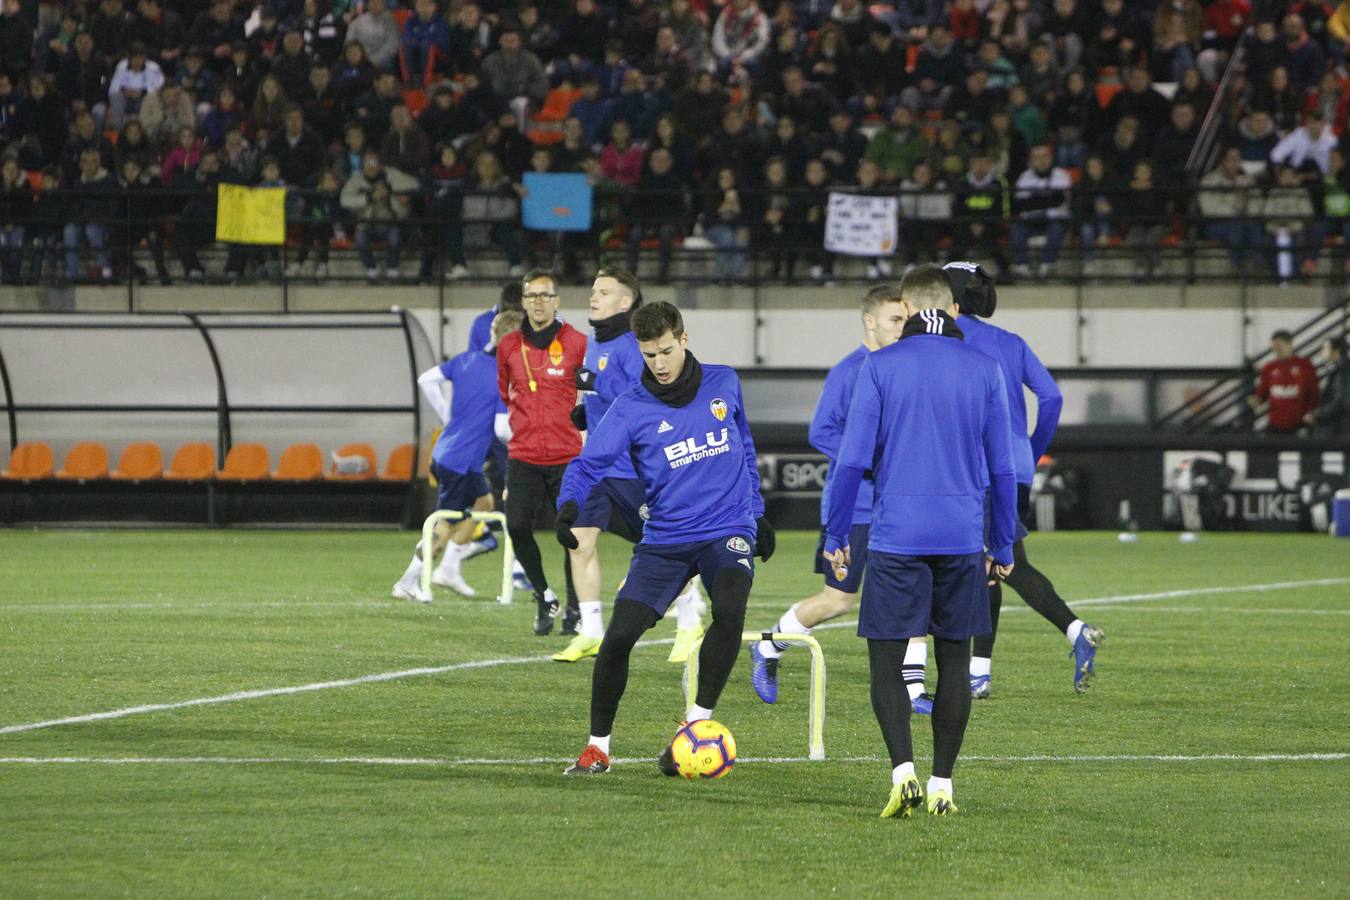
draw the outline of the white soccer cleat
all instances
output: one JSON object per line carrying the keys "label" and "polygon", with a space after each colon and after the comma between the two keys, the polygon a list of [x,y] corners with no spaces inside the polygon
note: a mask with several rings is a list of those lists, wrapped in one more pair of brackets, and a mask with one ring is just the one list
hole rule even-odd
{"label": "white soccer cleat", "polygon": [[472,597],[476,595],[475,590],[465,581],[460,573],[446,573],[439,570],[433,571],[432,582],[436,586],[448,588],[463,596]]}
{"label": "white soccer cleat", "polygon": [[423,593],[419,582],[413,582],[401,580],[394,585],[392,592],[392,596],[399,599],[404,599],[420,603],[427,604],[432,603],[432,597],[430,593]]}

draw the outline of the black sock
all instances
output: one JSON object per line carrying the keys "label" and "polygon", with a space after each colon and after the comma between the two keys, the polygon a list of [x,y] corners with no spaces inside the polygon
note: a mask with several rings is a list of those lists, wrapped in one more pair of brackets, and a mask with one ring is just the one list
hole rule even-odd
{"label": "black sock", "polygon": [[910,723],[912,708],[902,677],[903,660],[908,640],[880,640],[868,638],[872,707],[886,744],[892,767],[913,761],[912,737]]}
{"label": "black sock", "polygon": [[1067,633],[1068,627],[1078,618],[1058,594],[1048,578],[1028,562],[1023,542],[1019,541],[1014,544],[1014,570],[1005,581],[1029,606],[1053,624],[1063,633]]}
{"label": "black sock", "polygon": [[941,778],[950,778],[955,762],[960,750],[969,716],[972,699],[969,686],[970,642],[965,640],[956,641],[934,637],[934,654],[938,675],[932,715],[934,749],[932,775]]}
{"label": "black sock", "polygon": [[749,573],[733,570],[723,570],[715,575],[710,591],[712,620],[700,649],[696,705],[708,709],[714,708],[740,654],[747,602],[752,582]]}
{"label": "black sock", "polygon": [[993,584],[988,586],[991,624],[991,630],[987,634],[975,636],[972,641],[973,647],[972,656],[991,659],[997,632],[1002,600],[1002,584],[996,579]]}
{"label": "black sock", "polygon": [[631,651],[643,633],[652,627],[661,617],[650,607],[634,600],[620,600],[615,603],[610,622],[598,652],[593,672],[591,703],[591,734],[600,738],[611,733],[618,706],[626,687]]}
{"label": "black sock", "polygon": [[580,616],[579,604],[574,585],[570,553],[564,551],[564,568],[566,592],[566,614],[569,619],[579,620]]}
{"label": "black sock", "polygon": [[528,579],[536,592],[541,594],[548,589],[548,583],[543,570],[541,553],[531,527],[519,528],[508,526],[515,556],[520,562]]}

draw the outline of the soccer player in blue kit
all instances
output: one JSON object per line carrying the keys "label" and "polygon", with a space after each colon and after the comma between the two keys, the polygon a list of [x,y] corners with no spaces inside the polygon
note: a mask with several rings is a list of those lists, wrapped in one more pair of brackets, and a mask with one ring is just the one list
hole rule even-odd
{"label": "soccer player in blue kit", "polygon": [[[892,764],[892,791],[881,816],[909,815],[925,801],[914,769],[910,702],[902,680],[903,659],[910,639],[933,635],[938,676],[932,711],[934,753],[927,791],[927,811],[938,816],[956,812],[951,776],[964,735],[972,701],[967,682],[971,637],[989,631],[988,574],[1004,577],[1012,570],[1016,514],[1016,488],[1006,390],[997,361],[963,343],[947,274],[937,266],[923,265],[906,274],[900,288],[907,319],[899,342],[868,355],[859,372],[840,448],[827,510],[826,557],[841,575],[850,563],[849,541],[858,489],[866,470],[873,474],[874,505],[857,633],[868,641],[872,703]],[[986,545],[986,494],[990,501],[990,530]]]}
{"label": "soccer player in blue kit", "polygon": [[[643,633],[654,626],[689,579],[698,574],[711,597],[712,621],[701,649],[696,701],[685,711],[686,722],[709,718],[738,656],[748,596],[753,580],[755,554],[766,561],[774,550],[774,532],[764,516],[754,446],[745,415],[739,379],[731,367],[701,364],[687,349],[688,339],[679,310],[667,302],[644,304],[630,319],[646,366],[640,384],[618,397],[579,455],[567,467],[558,501],[558,541],[570,549],[577,545],[571,531],[586,497],[620,456],[631,456],[643,484],[649,513],[641,542],[635,547],[627,579],[620,589],[593,671],[590,738],[576,762],[566,769],[568,775],[602,774],[610,769],[610,740],[616,712],[626,686],[631,651]],[[665,775],[678,774],[667,745],[658,765]]]}
{"label": "soccer player in blue kit", "polygon": [[[873,286],[862,300],[863,343],[834,366],[827,375],[810,424],[809,439],[813,447],[826,455],[832,465],[821,499],[822,529],[815,557],[815,572],[824,576],[824,586],[818,594],[797,602],[779,618],[772,632],[808,634],[813,627],[849,612],[854,606],[865,569],[868,531],[872,514],[873,497],[871,483],[864,481],[859,489],[849,540],[853,564],[841,580],[822,557],[825,539],[824,516],[831,490],[833,469],[858,373],[868,354],[897,342],[905,321],[898,283]],[[778,691],[777,672],[781,655],[791,646],[787,642],[761,641],[750,644],[752,686],[764,703],[776,703]],[[926,715],[930,710],[929,699],[910,693],[916,711]],[[918,653],[926,653],[926,643],[917,640]]]}
{"label": "soccer player in blue kit", "polygon": [[[592,285],[589,310],[592,338],[587,343],[583,366],[575,371],[576,385],[584,400],[573,411],[573,421],[583,432],[595,429],[617,397],[639,384],[645,367],[630,322],[632,311],[641,304],[641,289],[637,277],[616,265],[599,269]],[[590,492],[571,531],[579,546],[569,551],[581,618],[579,631],[567,647],[552,656],[555,661],[572,662],[597,655],[604,632],[600,600],[602,583],[597,544],[600,532],[610,530],[635,543],[643,535],[645,494],[630,457],[622,455]],[[698,611],[700,599],[692,584],[676,601],[680,619],[671,661],[683,662],[701,632]]]}
{"label": "soccer player in blue kit", "polygon": [[[1013,550],[1015,568],[1005,581],[1030,607],[1054,625],[1067,638],[1074,663],[1073,686],[1078,693],[1087,691],[1095,674],[1095,655],[1105,636],[1102,630],[1079,619],[1061,598],[1048,578],[1028,562],[1023,540],[1028,534],[1020,519],[1026,515],[1036,463],[1047,450],[1056,429],[1063,402],[1060,390],[1044,365],[1020,336],[983,321],[994,313],[997,300],[993,278],[975,263],[954,261],[945,266],[960,313],[958,322],[967,344],[991,356],[1000,364],[1007,388],[1018,496],[1018,528]],[[987,699],[991,688],[991,661],[1002,601],[1002,584],[996,580],[990,586],[991,630],[974,638],[970,672],[970,688],[975,699]],[[1036,426],[1027,436],[1027,410],[1023,385],[1037,398]]]}
{"label": "soccer player in blue kit", "polygon": [[[493,496],[481,469],[494,435],[496,415],[506,412],[497,392],[496,340],[520,327],[524,314],[510,311],[497,314],[493,321],[492,341],[486,348],[466,351],[420,375],[419,386],[445,425],[432,451],[431,470],[437,479],[439,490],[437,509],[464,511],[493,509]],[[475,593],[459,572],[464,548],[468,546],[476,523],[466,518],[437,536],[431,558],[445,546],[445,557],[437,570],[436,581],[470,597]],[[393,589],[393,596],[430,604],[432,597],[421,592],[422,558],[420,543],[411,562]],[[447,381],[454,385],[451,400],[447,406],[440,386]]]}

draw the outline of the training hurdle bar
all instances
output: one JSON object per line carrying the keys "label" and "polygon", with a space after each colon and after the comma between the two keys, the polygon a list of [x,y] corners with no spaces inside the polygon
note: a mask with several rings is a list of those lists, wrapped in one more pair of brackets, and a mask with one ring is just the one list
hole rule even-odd
{"label": "training hurdle bar", "polygon": [[[744,644],[761,640],[803,644],[811,651],[810,693],[808,712],[809,759],[814,760],[825,760],[823,734],[825,714],[826,668],[823,653],[817,640],[809,634],[791,634],[771,632],[755,632],[745,631],[741,639]],[[686,665],[685,680],[686,706],[694,704],[697,693],[698,671],[698,657],[703,641],[701,637],[692,647]]]}
{"label": "training hurdle bar", "polygon": [[499,603],[506,605],[511,604],[513,595],[512,576],[514,561],[513,544],[506,526],[506,515],[501,511],[471,511],[467,513],[456,510],[436,510],[425,520],[422,531],[421,551],[423,562],[421,587],[424,594],[430,595],[432,584],[432,550],[436,525],[441,521],[457,522],[467,518],[474,521],[501,523],[500,543],[503,550],[501,594],[497,598]]}

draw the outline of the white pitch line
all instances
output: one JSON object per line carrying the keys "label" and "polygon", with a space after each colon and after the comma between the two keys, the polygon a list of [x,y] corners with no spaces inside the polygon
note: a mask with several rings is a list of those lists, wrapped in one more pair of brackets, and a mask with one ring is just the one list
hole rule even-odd
{"label": "white pitch line", "polygon": [[[1323,609],[1271,608],[1206,607],[1164,606],[1150,606],[1146,607],[1122,607],[1121,611],[1141,613],[1199,613],[1296,615],[1303,616],[1350,616],[1350,609],[1327,610]],[[1105,610],[1115,610],[1114,606],[1102,604],[1098,607]]]}
{"label": "white pitch line", "polygon": [[[574,760],[568,757],[488,758],[318,757],[65,757],[0,757],[0,765],[274,765],[329,766],[353,765],[403,767],[436,767],[449,768],[486,766],[509,767],[564,765]],[[966,755],[962,760],[997,763],[1169,762],[1338,762],[1350,759],[1350,752],[1331,753],[1199,754],[1029,755]],[[741,757],[736,764],[791,764],[816,762],[807,757]],[[877,755],[832,757],[827,761],[839,763],[875,763],[885,759]],[[637,764],[655,762],[650,758],[615,758],[615,764]]]}
{"label": "white pitch line", "polygon": [[[552,661],[550,654],[471,661],[434,667],[425,667],[381,673],[344,679],[278,688],[254,690],[166,703],[140,705],[95,713],[0,727],[0,734],[19,733],[59,726],[122,718],[134,715],[192,707],[212,705],[392,681],[404,678],[442,674],[453,671],[546,662]],[[816,630],[850,627],[856,625],[856,619],[819,625]],[[673,638],[638,641],[637,647],[655,646],[673,644]]]}
{"label": "white pitch line", "polygon": [[1218,594],[1265,592],[1285,590],[1306,587],[1350,585],[1350,578],[1326,578],[1312,580],[1277,582],[1272,583],[1183,589],[1151,593],[1146,593],[1086,599],[1068,602],[1068,606],[1095,606],[1139,602],[1157,599],[1165,599]]}
{"label": "white pitch line", "polygon": [[[133,715],[192,707],[212,705],[391,681],[409,677],[437,675],[453,671],[550,661],[549,655],[482,660],[381,673],[332,681],[278,688],[248,691],[167,703],[149,704],[95,713],[0,727],[0,735],[25,732],[59,726],[122,718]],[[1220,593],[1262,592],[1314,586],[1350,584],[1350,578],[1334,578],[1221,587],[1184,589],[1162,592],[1087,599],[1069,605],[1108,605]],[[814,630],[849,627],[856,624],[856,619],[819,626]],[[638,642],[638,647],[673,643],[672,638]]]}
{"label": "white pitch line", "polygon": [[[234,610],[253,609],[332,608],[387,608],[411,605],[405,602],[393,601],[356,600],[349,601],[260,601],[237,603],[206,602],[190,603],[165,602],[25,604],[0,604],[0,614],[12,611],[20,612],[106,610],[213,609]],[[1153,593],[1133,594],[1069,601],[1070,606],[1100,606],[1215,594],[1275,591],[1303,587],[1350,585],[1350,578],[1329,578],[1301,581],[1276,582],[1264,584],[1184,589]],[[468,603],[451,600],[430,605],[430,610],[458,612],[499,610],[501,605],[490,603]],[[780,609],[792,604],[789,599],[782,602],[750,602],[747,609]],[[1004,612],[1013,612],[1025,608],[1013,606]]]}

